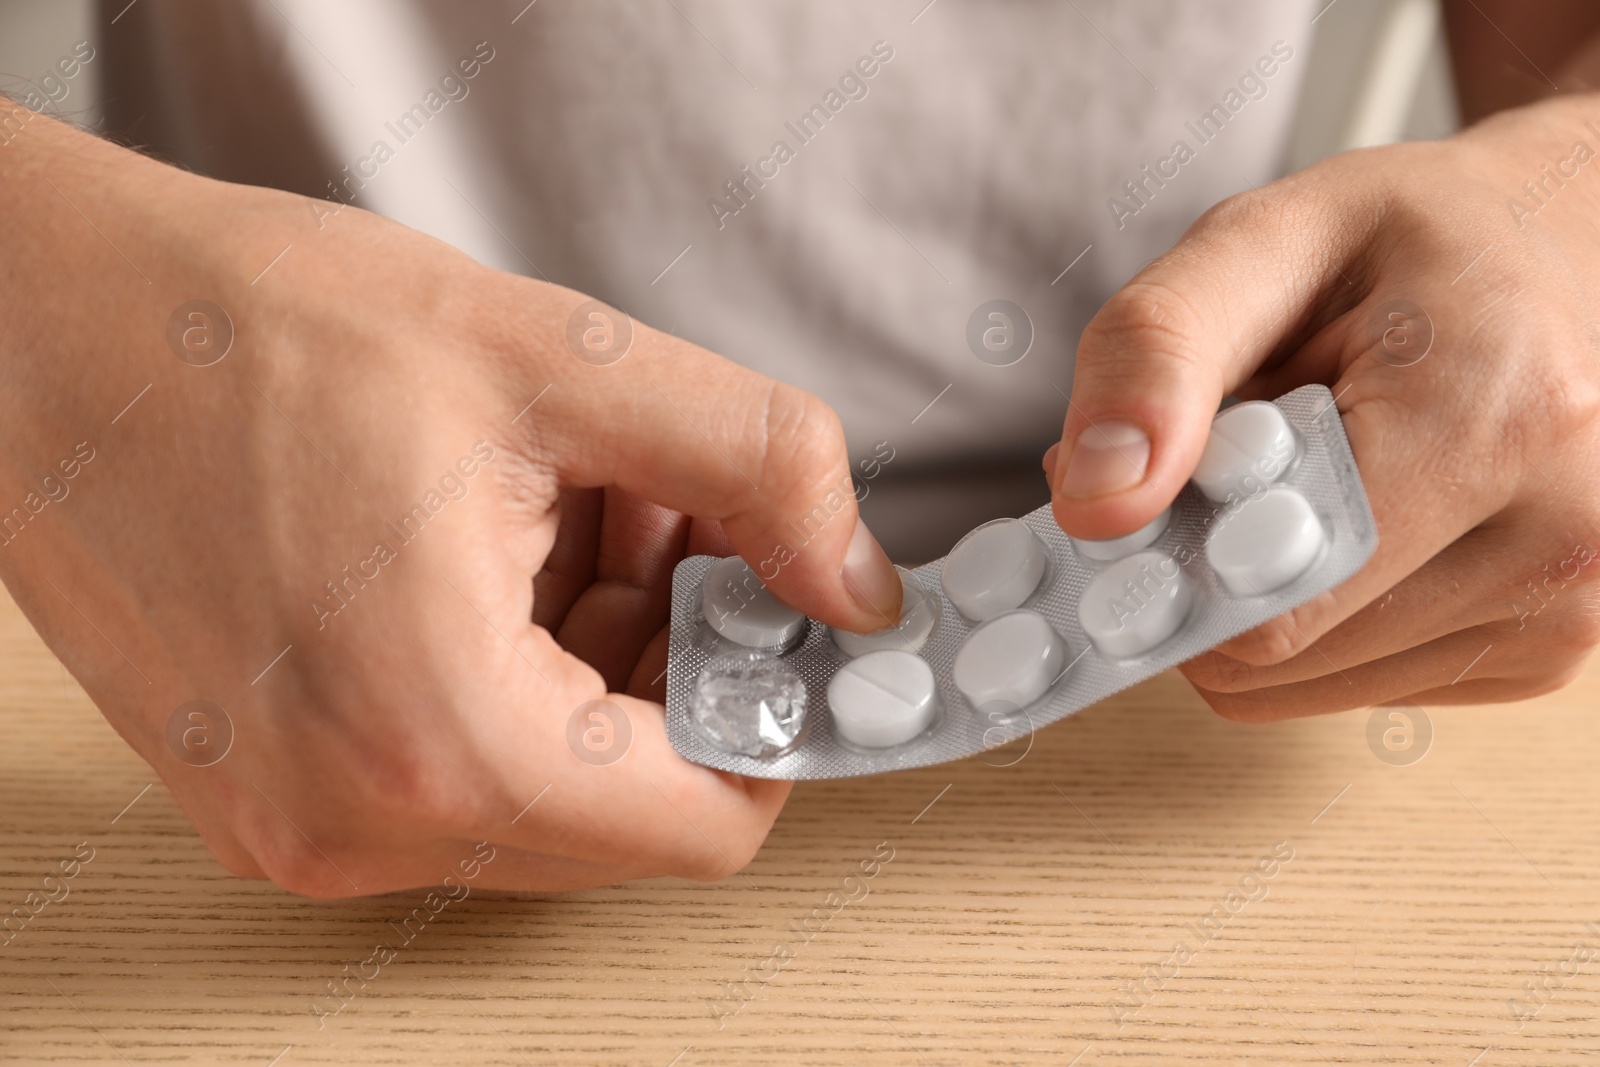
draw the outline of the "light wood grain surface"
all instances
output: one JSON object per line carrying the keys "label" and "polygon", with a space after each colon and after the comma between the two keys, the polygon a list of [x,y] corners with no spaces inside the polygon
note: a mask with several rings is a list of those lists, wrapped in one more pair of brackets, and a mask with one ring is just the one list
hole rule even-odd
{"label": "light wood grain surface", "polygon": [[[743,874],[717,886],[665,880],[562,896],[474,896],[445,908],[406,944],[394,928],[425,894],[321,904],[229,876],[213,862],[151,770],[125,746],[6,599],[0,606],[0,913],[24,906],[32,892],[57,896],[0,946],[0,1062],[300,1064],[958,1064],[1417,1063],[1485,1067],[1590,1062],[1600,1054],[1600,798],[1595,791],[1600,668],[1566,691],[1514,708],[1427,709],[1436,734],[1425,757],[1407,767],[1382,762],[1367,743],[1367,712],[1256,728],[1218,719],[1171,673],[1039,734],[1032,748],[880,779],[801,785],[757,858]],[[313,1004],[380,942],[402,946],[340,1013],[319,1018]],[[70,881],[44,878],[93,848]]]}

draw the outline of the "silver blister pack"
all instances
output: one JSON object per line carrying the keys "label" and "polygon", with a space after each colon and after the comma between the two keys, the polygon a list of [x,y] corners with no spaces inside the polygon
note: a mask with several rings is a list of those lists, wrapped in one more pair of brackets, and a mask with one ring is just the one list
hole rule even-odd
{"label": "silver blister pack", "polygon": [[[1331,589],[1355,574],[1376,549],[1378,532],[1330,390],[1312,384],[1269,403],[1238,404],[1219,413],[1200,466],[1161,521],[1117,541],[1076,543],[1061,531],[1047,505],[1019,519],[983,524],[942,559],[902,573],[910,605],[919,598],[923,606],[888,635],[902,650],[860,656],[862,642],[784,609],[741,562],[700,555],[682,560],[674,574],[666,697],[667,735],[678,753],[697,764],[757,778],[804,780],[868,775],[953,761],[1004,745],[1196,656]],[[729,568],[742,569],[744,589],[728,583]]]}

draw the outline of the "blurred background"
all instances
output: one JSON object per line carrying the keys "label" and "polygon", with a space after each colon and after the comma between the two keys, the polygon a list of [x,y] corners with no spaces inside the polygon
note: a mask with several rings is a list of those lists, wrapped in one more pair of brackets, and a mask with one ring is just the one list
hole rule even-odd
{"label": "blurred background", "polygon": [[[1294,171],[1347,148],[1446,136],[1459,126],[1438,0],[1319,0],[1303,87],[1296,106],[1280,172]],[[868,522],[894,558],[908,564],[939,557],[976,522],[999,515],[1019,515],[1046,502],[1049,497],[1033,451],[1026,459],[962,464],[919,465],[913,449],[886,477],[875,481],[861,507]],[[15,91],[46,74],[59,56],[79,40],[95,41],[96,27],[131,10],[140,0],[0,0],[0,88]],[[104,60],[84,66],[51,112],[93,129],[105,114],[100,85],[109,63]],[[682,320],[653,323],[729,354],[715,334],[703,335]],[[489,265],[526,272],[525,263],[513,260]],[[582,277],[558,276],[554,279],[584,289]],[[252,116],[238,115],[233,121],[249,126]],[[604,298],[616,300],[603,290],[589,289]],[[862,441],[852,441],[853,452],[861,452]],[[138,21],[136,10],[123,27]],[[830,396],[834,403],[853,398]]]}
{"label": "blurred background", "polygon": [[[1446,136],[1459,125],[1449,66],[1436,0],[1334,0],[1317,19],[1315,41],[1285,170],[1299,169],[1344,148]],[[0,0],[0,85],[9,86],[49,68],[67,44],[93,38],[96,0]],[[61,113],[91,127],[99,119],[98,68],[90,64],[62,106]]]}

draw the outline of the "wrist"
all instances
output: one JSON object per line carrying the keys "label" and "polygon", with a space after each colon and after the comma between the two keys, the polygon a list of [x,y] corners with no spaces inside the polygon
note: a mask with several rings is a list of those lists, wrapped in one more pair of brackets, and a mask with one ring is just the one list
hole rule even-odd
{"label": "wrist", "polygon": [[1480,174],[1503,198],[1507,221],[1521,232],[1533,225],[1535,215],[1541,224],[1579,227],[1585,234],[1600,221],[1600,92],[1557,94],[1535,103],[1499,113],[1454,136],[1454,140],[1473,151],[1479,162]]}
{"label": "wrist", "polygon": [[167,298],[156,254],[163,242],[150,240],[157,197],[182,193],[181,181],[196,180],[6,98],[0,104],[0,231],[6,236],[0,262],[0,487],[34,478],[116,413],[105,410],[137,375],[145,375],[142,333],[160,329],[157,306]]}

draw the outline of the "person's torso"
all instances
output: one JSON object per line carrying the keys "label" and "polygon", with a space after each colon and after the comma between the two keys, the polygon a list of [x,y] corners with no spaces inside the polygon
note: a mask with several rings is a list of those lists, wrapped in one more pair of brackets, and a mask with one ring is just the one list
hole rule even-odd
{"label": "person's torso", "polygon": [[[226,5],[147,0],[106,30],[111,123],[215,176],[350,200],[457,245],[486,264],[565,284],[767,374],[815,392],[839,411],[855,458],[893,451],[883,484],[946,467],[1036,462],[1060,430],[1078,334],[1100,303],[1213,202],[1275,177],[1311,40],[1307,0],[980,3],[946,0],[867,4],[838,0],[752,7],[704,2],[487,2],[248,0]],[[999,299],[1021,307],[1032,330],[1031,347],[1013,363],[1023,324],[978,309]]]}

